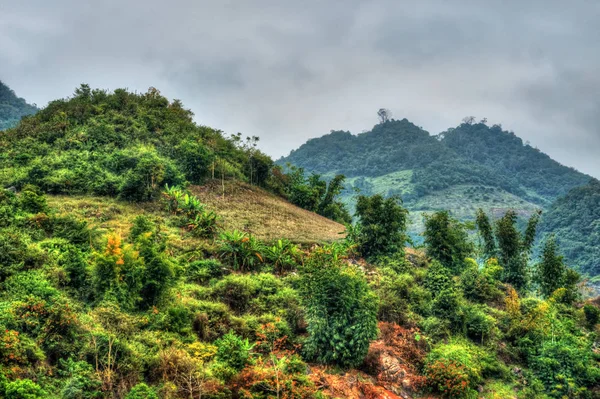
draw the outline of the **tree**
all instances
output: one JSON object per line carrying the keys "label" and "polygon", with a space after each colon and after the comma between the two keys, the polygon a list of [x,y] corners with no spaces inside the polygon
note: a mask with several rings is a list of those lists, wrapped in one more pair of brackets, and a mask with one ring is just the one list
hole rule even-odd
{"label": "tree", "polygon": [[480,236],[483,241],[483,250],[484,256],[488,259],[495,257],[497,254],[497,249],[492,226],[488,217],[486,213],[480,208],[477,212],[476,219],[476,223],[478,230]]}
{"label": "tree", "polygon": [[525,288],[528,282],[527,267],[532,246],[534,242],[536,229],[541,212],[537,212],[532,215],[529,220],[524,235],[517,230],[517,215],[515,211],[509,210],[503,217],[496,222],[496,230],[495,234],[498,245],[501,264],[504,269],[502,279],[504,282],[512,284],[517,290],[521,290]]}
{"label": "tree", "polygon": [[407,238],[405,233],[407,220],[408,211],[402,206],[400,198],[395,196],[384,199],[382,195],[378,194],[370,197],[361,195],[357,198],[356,213],[360,227],[359,243],[358,241],[359,250],[363,256],[370,257],[374,257],[403,252],[404,244]]}
{"label": "tree", "polygon": [[362,272],[354,266],[345,265],[322,249],[318,249],[306,262],[301,269],[300,292],[306,311],[307,328],[309,335],[304,348],[307,357],[322,363],[335,364],[345,367],[352,367],[361,364],[367,353],[371,341],[377,337],[377,315],[378,299],[370,289]]}
{"label": "tree", "polygon": [[388,122],[391,118],[391,111],[387,109],[383,108],[380,108],[377,113],[380,123],[384,123]]}
{"label": "tree", "polygon": [[465,259],[472,253],[472,245],[469,241],[464,225],[449,215],[448,211],[440,211],[430,215],[425,215],[425,230],[423,234],[425,238],[425,243],[428,256],[436,259],[456,274],[460,273],[464,267]]}
{"label": "tree", "polygon": [[542,261],[538,265],[538,282],[542,293],[545,297],[549,297],[555,290],[564,286],[565,280],[566,266],[563,261],[563,257],[559,255],[555,237],[551,236],[546,242],[543,249]]}

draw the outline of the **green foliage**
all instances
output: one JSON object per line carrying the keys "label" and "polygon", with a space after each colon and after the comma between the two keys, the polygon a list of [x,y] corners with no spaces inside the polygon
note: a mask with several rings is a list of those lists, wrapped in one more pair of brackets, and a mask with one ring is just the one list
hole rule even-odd
{"label": "green foliage", "polygon": [[267,262],[272,265],[275,271],[280,274],[291,271],[298,266],[302,256],[302,253],[299,248],[288,240],[282,240],[280,239],[271,246],[267,246],[265,253]]}
{"label": "green foliage", "polygon": [[587,184],[573,189],[564,196],[558,199],[550,206],[540,224],[540,234],[544,237],[554,234],[568,265],[592,276],[600,274],[600,268],[597,261],[600,257],[600,238],[598,220],[598,211],[600,207],[600,181],[593,179]]}
{"label": "green foliage", "polygon": [[[111,93],[101,90],[91,90],[89,86],[81,85],[71,98],[49,102],[47,107],[4,134],[0,134],[0,143],[5,151],[0,160],[0,169],[11,172],[3,174],[2,185],[20,188],[27,184],[35,184],[45,192],[89,194],[117,196],[128,201],[146,201],[156,198],[161,187],[181,184],[187,181],[199,184],[211,175],[218,154],[221,158],[221,164],[228,168],[221,168],[222,178],[238,177],[263,184],[268,176],[272,161],[258,150],[237,145],[235,141],[224,137],[220,131],[194,124],[191,111],[184,109],[179,101],[170,102],[154,88],[143,94],[131,93],[120,88]],[[0,99],[0,116],[5,109]],[[1,99],[4,86],[0,86]],[[1,116],[0,129],[4,127]]]}
{"label": "green foliage", "polygon": [[43,399],[48,397],[48,393],[42,389],[39,385],[29,379],[24,379],[18,380],[6,384],[5,389],[5,394],[7,399]]}
{"label": "green foliage", "polygon": [[223,277],[227,271],[220,261],[213,259],[206,259],[192,262],[185,267],[185,273],[188,281],[199,283],[205,283],[211,280]]}
{"label": "green foliage", "polygon": [[488,216],[482,209],[478,209],[476,216],[476,223],[478,230],[480,236],[483,242],[483,252],[484,256],[488,259],[496,257],[497,253],[497,248],[494,235],[493,229]]}
{"label": "green foliage", "polygon": [[60,368],[58,373],[61,377],[66,379],[65,384],[60,393],[62,398],[67,399],[94,399],[102,397],[101,389],[102,383],[94,372],[92,366],[84,361],[75,361],[70,358],[66,360],[59,359]]}
{"label": "green foliage", "polygon": [[307,259],[301,270],[300,292],[306,309],[309,336],[304,347],[306,356],[319,362],[337,364],[344,367],[356,366],[362,362],[367,353],[370,342],[377,337],[377,299],[370,290],[364,277],[357,268],[343,265],[338,261],[333,261],[325,254],[318,252]]}
{"label": "green foliage", "polygon": [[336,175],[328,183],[322,179],[320,175],[314,173],[307,177],[306,176],[303,168],[297,168],[288,164],[289,172],[285,173],[279,168],[274,169],[270,184],[273,190],[286,197],[289,201],[298,206],[319,214],[340,223],[350,223],[352,219],[346,207],[338,198],[344,187],[345,176],[341,175]]}
{"label": "green foliage", "polygon": [[465,259],[472,253],[473,249],[466,232],[464,225],[451,217],[447,211],[440,211],[430,215],[425,215],[425,230],[423,234],[426,248],[428,256],[436,259],[456,274],[458,274],[465,268]]}
{"label": "green foliage", "polygon": [[125,397],[124,399],[159,399],[159,397],[155,390],[144,383],[139,383],[133,387]]}
{"label": "green foliage", "polygon": [[21,118],[30,115],[35,114],[38,110],[37,106],[28,104],[24,99],[17,97],[15,93],[10,88],[0,81],[0,131],[11,128],[18,124]]}
{"label": "green foliage", "polygon": [[452,274],[450,270],[439,262],[434,259],[427,270],[426,277],[425,276],[424,286],[435,296],[444,290],[452,287]]}
{"label": "green foliage", "polygon": [[248,339],[242,339],[231,331],[215,342],[218,349],[215,358],[216,361],[221,363],[227,367],[236,371],[242,370],[245,366],[251,362],[251,352],[254,346],[249,343]]}
{"label": "green foliage", "polygon": [[264,261],[262,253],[264,250],[262,243],[252,235],[235,230],[232,232],[224,232],[220,234],[219,241],[219,255],[222,260],[233,267],[234,270],[247,271],[256,271]]}
{"label": "green foliage", "polygon": [[565,287],[565,276],[567,268],[558,252],[556,241],[554,237],[550,237],[544,245],[541,262],[537,265],[538,281],[542,293],[545,297],[549,297],[557,288]]}
{"label": "green foliage", "polygon": [[600,309],[597,307],[590,304],[586,304],[584,307],[584,313],[586,321],[590,329],[600,322]]}
{"label": "green foliage", "polygon": [[532,370],[544,384],[547,392],[551,397],[558,398],[568,397],[579,398],[589,397],[588,387],[593,387],[600,383],[600,368],[587,343],[570,335],[566,335],[557,340],[545,340],[538,347],[536,353],[531,356],[529,363]]}
{"label": "green foliage", "polygon": [[356,214],[360,228],[360,233],[358,243],[358,248],[362,255],[369,257],[375,257],[402,253],[406,239],[405,232],[408,212],[401,206],[399,198],[393,197],[385,199],[380,195],[375,195],[370,197],[364,196],[359,196],[357,201],[356,210]]}
{"label": "green foliage", "polygon": [[521,234],[517,227],[517,215],[515,211],[511,210],[507,211],[503,217],[496,221],[494,233],[495,245],[492,241],[489,221],[486,215],[480,210],[478,213],[478,218],[477,223],[480,234],[484,240],[484,251],[488,256],[492,252],[496,252],[496,246],[502,268],[502,281],[511,284],[518,290],[524,290],[529,283],[528,263],[534,242],[537,227],[541,213],[541,211],[535,212],[529,219],[525,231]]}
{"label": "green foliage", "polygon": [[105,250],[94,254],[94,261],[92,271],[94,290],[98,299],[105,299],[114,300],[126,309],[133,309],[140,301],[140,291],[143,285],[143,261],[134,249],[132,245],[122,245],[121,237],[117,235],[110,235],[107,239]]}
{"label": "green foliage", "polygon": [[180,225],[184,227],[194,235],[198,237],[212,237],[216,234],[218,227],[218,216],[212,211],[207,210],[198,198],[183,190],[176,186],[165,185],[165,189],[162,193],[162,197],[169,211],[177,215],[182,215],[183,220]]}
{"label": "green foliage", "polygon": [[476,398],[478,393],[474,390],[477,386],[490,371],[489,356],[485,352],[466,342],[456,340],[448,343],[442,343],[435,347],[428,355],[425,362],[425,374],[429,380],[429,385],[435,390],[449,398]]}

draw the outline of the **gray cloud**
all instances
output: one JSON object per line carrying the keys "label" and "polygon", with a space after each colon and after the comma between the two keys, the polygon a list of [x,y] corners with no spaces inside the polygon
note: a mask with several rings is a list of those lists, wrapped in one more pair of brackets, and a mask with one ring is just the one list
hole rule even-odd
{"label": "gray cloud", "polygon": [[43,105],[53,98],[68,96],[81,82],[108,89],[122,87],[142,91],[153,85],[172,98],[179,98],[194,111],[198,122],[230,132],[262,136],[261,148],[275,157],[285,154],[308,139],[338,128],[358,132],[371,127],[376,121],[376,109],[387,106],[397,118],[405,117],[434,134],[456,124],[466,115],[486,116],[491,123],[500,123],[561,162],[600,178],[600,80],[599,76],[600,4],[595,0],[555,1],[405,1],[293,1],[269,0],[245,1],[140,0],[95,2],[26,0],[20,2],[0,0],[0,78],[28,100]]}

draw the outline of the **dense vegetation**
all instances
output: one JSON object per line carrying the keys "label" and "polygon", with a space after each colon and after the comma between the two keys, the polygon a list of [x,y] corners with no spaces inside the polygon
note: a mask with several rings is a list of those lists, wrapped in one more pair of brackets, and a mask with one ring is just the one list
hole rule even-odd
{"label": "dense vegetation", "polygon": [[[594,229],[594,221],[598,220],[593,204],[572,206],[565,212],[552,210],[570,200],[562,200],[551,208],[551,204],[570,190],[587,184],[591,178],[571,168],[565,167],[523,141],[512,132],[504,131],[499,125],[487,126],[485,119],[478,123],[467,117],[461,125],[434,136],[406,120],[397,120],[386,118],[367,132],[356,135],[339,131],[308,141],[288,156],[277,162],[282,165],[288,163],[328,178],[340,173],[346,176],[345,188],[341,193],[341,200],[352,210],[356,204],[356,190],[365,195],[381,194],[385,196],[401,195],[407,208],[414,214],[446,209],[453,216],[463,221],[475,219],[477,210],[481,208],[497,216],[511,208],[522,222],[539,209],[550,210],[542,228],[543,233],[554,231],[559,227],[557,219],[562,218],[560,241],[570,264],[595,277],[600,271],[596,266],[595,246],[587,245],[598,235],[584,233]],[[418,243],[424,226],[421,218],[415,216],[409,220],[409,236]],[[575,216],[575,209],[586,207],[583,217]],[[571,202],[577,194],[572,194]]]}
{"label": "dense vegetation", "polygon": [[0,130],[4,130],[16,126],[22,117],[34,114],[38,111],[37,106],[28,104],[23,98],[17,97],[15,93],[0,80]]}
{"label": "dense vegetation", "polygon": [[475,124],[470,120],[437,136],[433,136],[406,120],[395,120],[391,119],[374,126],[372,130],[355,136],[348,132],[336,131],[317,139],[311,139],[279,163],[289,162],[308,171],[323,174],[343,174],[348,177],[377,177],[404,170],[412,170],[411,187],[403,192],[407,201],[453,186],[464,185],[480,185],[496,187],[535,203],[544,204],[572,188],[589,182],[589,177],[559,164],[546,155],[522,142],[514,133],[505,131],[498,125],[489,126],[483,121]]}
{"label": "dense vegetation", "polygon": [[568,264],[578,268],[581,272],[594,276],[600,275],[600,265],[598,261],[600,257],[600,182],[594,179],[589,184],[572,189],[569,193],[557,200],[545,213],[540,229],[543,236],[554,234],[559,245],[562,249]]}
{"label": "dense vegetation", "polygon": [[[581,298],[578,274],[568,269],[555,240],[547,239],[539,263],[530,260],[540,214],[534,213],[523,227],[513,211],[497,218],[480,210],[476,222],[478,239],[467,233],[472,228],[441,210],[425,217],[422,249],[406,248],[409,213],[399,198],[364,194],[357,199],[355,223],[348,225],[344,239],[304,247],[283,237],[266,242],[245,231],[224,229],[220,214],[202,202],[186,183],[224,184],[234,178],[265,187],[327,217],[349,220],[337,197],[344,177],[333,178],[328,184],[318,175],[306,176],[302,170],[271,168],[270,159],[255,149],[256,139],[226,138],[218,131],[195,125],[179,102],[169,102],[153,90],[141,95],[120,91],[110,94],[82,86],[72,99],[58,101],[3,134],[2,184],[15,186],[0,190],[0,396],[12,399],[286,398],[290,399],[407,397],[454,398],[600,398],[599,302]],[[106,214],[90,205],[89,194],[114,196]],[[61,213],[53,204],[72,200],[74,213]],[[130,215],[114,204],[126,204],[144,211]]]}

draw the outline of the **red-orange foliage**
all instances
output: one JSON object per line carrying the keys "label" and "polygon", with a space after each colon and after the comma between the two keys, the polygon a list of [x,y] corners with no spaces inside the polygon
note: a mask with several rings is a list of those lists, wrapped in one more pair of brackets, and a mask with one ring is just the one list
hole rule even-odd
{"label": "red-orange foliage", "polygon": [[444,395],[451,398],[462,397],[469,389],[469,376],[465,367],[465,366],[448,359],[440,359],[427,366],[426,372],[429,379],[429,385]]}
{"label": "red-orange foliage", "polygon": [[396,391],[402,390],[417,391],[426,385],[426,378],[418,374],[423,363],[425,355],[425,348],[424,339],[417,339],[419,333],[418,329],[407,329],[393,323],[379,322],[380,339],[372,343],[365,361],[365,365],[370,374],[374,376],[378,382],[387,388]]}

